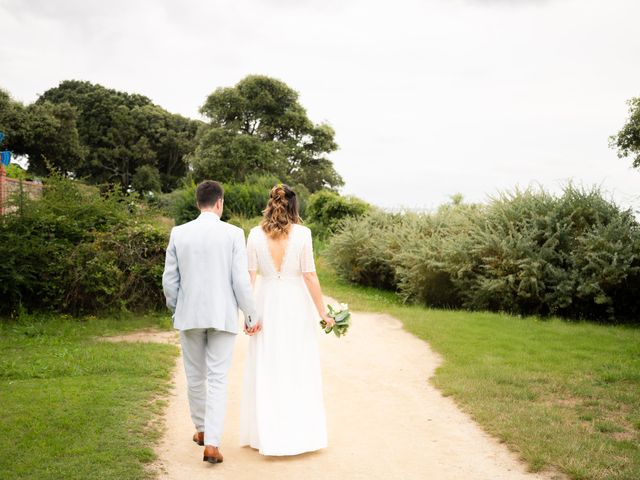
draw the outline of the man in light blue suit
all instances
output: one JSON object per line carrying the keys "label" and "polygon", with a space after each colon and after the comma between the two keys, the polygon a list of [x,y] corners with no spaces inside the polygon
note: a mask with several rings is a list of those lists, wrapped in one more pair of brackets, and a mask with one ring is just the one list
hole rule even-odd
{"label": "man in light blue suit", "polygon": [[218,464],[224,460],[219,449],[226,407],[228,374],[238,327],[238,306],[245,314],[245,330],[251,334],[261,329],[256,314],[248,268],[244,234],[242,229],[219,220],[223,210],[224,194],[221,184],[214,181],[204,181],[197,186],[196,201],[201,213],[197,219],[172,229],[166,253],[163,287],[167,305],[173,312],[173,326],[179,330],[188,387],[188,394],[191,416],[197,430],[192,439],[205,447],[203,460]]}

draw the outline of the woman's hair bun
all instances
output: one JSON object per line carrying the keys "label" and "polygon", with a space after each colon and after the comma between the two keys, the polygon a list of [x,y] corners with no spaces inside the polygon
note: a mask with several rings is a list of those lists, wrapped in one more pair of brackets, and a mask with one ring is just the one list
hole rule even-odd
{"label": "woman's hair bun", "polygon": [[263,219],[261,223],[263,230],[268,234],[275,237],[287,234],[291,224],[302,222],[299,216],[297,200],[295,193],[289,186],[282,184],[278,184],[273,187],[270,192],[270,197],[266,208],[263,213]]}
{"label": "woman's hair bun", "polygon": [[270,198],[281,201],[286,200],[287,196],[287,192],[285,188],[282,184],[277,184],[279,185],[274,186],[271,191],[270,194]]}

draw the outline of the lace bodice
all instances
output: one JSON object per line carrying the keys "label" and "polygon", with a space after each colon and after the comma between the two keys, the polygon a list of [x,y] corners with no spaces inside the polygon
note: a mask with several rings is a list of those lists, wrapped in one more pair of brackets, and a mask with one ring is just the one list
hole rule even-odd
{"label": "lace bodice", "polygon": [[264,277],[291,277],[300,276],[303,272],[315,272],[311,232],[309,228],[295,223],[291,228],[279,272],[274,263],[268,244],[266,235],[260,226],[255,227],[250,231],[247,243],[248,267],[250,271],[256,271]]}

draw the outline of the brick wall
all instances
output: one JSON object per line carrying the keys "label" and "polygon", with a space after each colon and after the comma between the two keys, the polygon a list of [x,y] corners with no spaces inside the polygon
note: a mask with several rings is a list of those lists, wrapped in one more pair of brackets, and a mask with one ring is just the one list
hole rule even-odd
{"label": "brick wall", "polygon": [[0,164],[0,215],[10,211],[15,208],[8,205],[9,200],[15,195],[19,194],[21,190],[30,198],[40,198],[42,194],[42,184],[38,182],[25,181],[6,177],[6,171],[3,165]]}

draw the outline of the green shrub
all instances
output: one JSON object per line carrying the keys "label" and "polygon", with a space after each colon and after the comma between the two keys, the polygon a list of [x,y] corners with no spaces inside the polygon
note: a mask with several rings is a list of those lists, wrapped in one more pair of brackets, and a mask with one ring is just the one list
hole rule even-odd
{"label": "green shrub", "polygon": [[522,314],[552,315],[613,321],[622,320],[640,321],[640,227],[632,212],[623,210],[603,197],[599,189],[583,190],[568,186],[559,197],[546,192],[529,190],[503,194],[483,206],[462,204],[446,205],[433,214],[418,215],[376,214],[342,222],[338,232],[331,240],[328,250],[329,259],[341,276],[353,282],[397,290],[403,299],[440,307],[464,307],[470,309],[504,311]]}
{"label": "green shrub", "polygon": [[225,194],[223,217],[224,221],[233,216],[241,216],[247,218],[253,218],[261,215],[267,204],[272,187],[279,182],[276,177],[257,177],[255,180],[237,184],[224,184]]}
{"label": "green shrub", "polygon": [[399,243],[395,241],[394,234],[395,227],[402,221],[402,217],[375,211],[363,217],[346,216],[337,226],[340,232],[332,238],[327,248],[327,257],[330,263],[342,277],[352,282],[364,285],[390,289],[396,286],[395,270],[393,261],[394,249]]}
{"label": "green shrub", "polygon": [[7,177],[22,180],[27,180],[31,179],[29,173],[18,165],[14,163],[10,163],[6,168]]}
{"label": "green shrub", "polygon": [[640,272],[640,228],[631,211],[624,211],[603,197],[599,190],[582,190],[569,186],[559,198],[542,191],[528,191],[505,194],[489,203],[484,215],[477,219],[475,227],[466,238],[460,241],[457,262],[449,262],[449,269],[465,272],[457,277],[457,283],[464,296],[464,303],[467,308],[501,310],[523,314],[558,315],[577,318],[632,318],[639,302],[616,303],[615,298],[626,298],[630,292],[637,292],[636,281]]}
{"label": "green shrub", "polygon": [[[267,204],[272,187],[280,182],[277,177],[269,176],[253,176],[248,178],[246,182],[237,184],[224,184],[225,194],[224,206],[222,219],[228,221],[231,217],[236,216],[247,218],[253,218],[261,215]],[[182,188],[162,196],[159,202],[160,208],[175,220],[178,225],[195,219],[199,214],[195,201],[196,184],[192,181]],[[307,201],[309,195],[308,190],[303,186],[292,186],[297,195],[299,202],[300,212],[304,217]]]}
{"label": "green shrub", "polygon": [[370,205],[363,201],[355,197],[349,196],[341,196],[336,193],[325,190],[321,190],[310,195],[306,213],[306,220],[315,235],[321,238],[325,238],[336,230],[341,220],[348,217],[358,217],[363,215],[371,209]]}
{"label": "green shrub", "polygon": [[556,292],[561,292],[562,270],[554,269],[568,218],[556,217],[554,213],[555,198],[544,192],[525,191],[506,194],[490,202],[482,215],[474,219],[474,224],[465,237],[453,237],[450,248],[454,255],[446,266],[451,273],[455,272],[455,280],[463,297],[465,306],[469,308],[495,310],[532,314],[549,314],[545,298],[552,285],[561,287]]}
{"label": "green shrub", "polygon": [[75,312],[94,312],[102,310],[146,310],[164,307],[164,298],[162,288],[162,277],[167,239],[167,231],[153,224],[136,222],[116,226],[112,231],[96,233],[92,242],[82,243],[75,248],[71,256],[69,276],[69,286],[63,306],[64,310]]}
{"label": "green shrub", "polygon": [[0,271],[0,314],[10,314],[22,308],[29,310],[52,310],[77,314],[119,309],[138,310],[163,307],[161,281],[168,230],[157,223],[142,206],[117,191],[101,194],[96,188],[58,177],[51,177],[46,181],[42,200],[21,199],[21,208],[0,218],[0,244],[3,267]]}
{"label": "green shrub", "polygon": [[[413,215],[394,229],[399,245],[394,256],[394,266],[396,271],[397,287],[403,300],[419,302],[434,307],[460,307],[462,303],[462,293],[453,278],[461,273],[459,267],[465,268],[457,262],[459,255],[455,247],[458,242],[467,238],[474,225],[473,221],[480,215],[480,208],[475,205],[443,205],[434,215]],[[458,267],[451,269],[452,264]]]}
{"label": "green shrub", "polygon": [[157,195],[161,190],[161,178],[159,170],[155,167],[151,165],[140,165],[133,176],[131,185],[141,198]]}
{"label": "green shrub", "polygon": [[199,211],[196,205],[195,195],[196,191],[196,184],[192,182],[185,185],[181,188],[160,196],[157,205],[164,213],[173,219],[176,225],[180,225],[188,222],[198,217]]}

